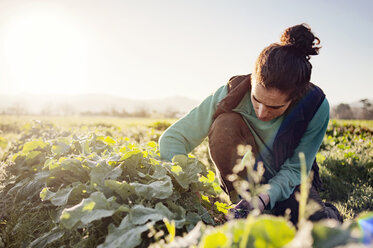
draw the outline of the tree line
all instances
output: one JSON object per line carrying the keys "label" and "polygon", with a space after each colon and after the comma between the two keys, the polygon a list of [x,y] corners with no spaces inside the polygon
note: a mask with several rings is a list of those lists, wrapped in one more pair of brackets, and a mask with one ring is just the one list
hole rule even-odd
{"label": "tree line", "polygon": [[331,108],[331,115],[330,113],[331,118],[336,119],[356,119],[369,120],[373,120],[373,106],[371,102],[367,99],[361,99],[360,102],[362,106],[357,107],[344,103],[342,103],[336,106]]}

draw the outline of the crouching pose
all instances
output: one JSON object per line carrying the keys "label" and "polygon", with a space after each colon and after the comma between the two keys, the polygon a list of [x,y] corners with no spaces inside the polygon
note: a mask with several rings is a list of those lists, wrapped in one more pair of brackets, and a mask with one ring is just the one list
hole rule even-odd
{"label": "crouching pose", "polygon": [[[222,188],[229,194],[234,190],[233,185],[226,177],[232,173],[232,169],[240,158],[237,152],[238,145],[250,145],[257,162],[262,160],[265,170],[263,182],[270,186],[268,191],[257,196],[260,210],[266,209],[277,215],[283,215],[286,209],[292,210],[290,215],[292,223],[298,223],[298,203],[294,196],[299,189],[301,174],[300,160],[298,154],[302,151],[305,155],[308,175],[312,169],[314,175],[309,197],[318,203],[322,208],[309,219],[314,220],[325,218],[338,218],[329,212],[317,192],[321,184],[315,157],[325,134],[329,119],[329,105],[324,93],[320,88],[310,82],[312,66],[309,60],[311,55],[317,55],[320,41],[311,31],[307,25],[301,24],[286,29],[282,35],[280,43],[274,43],[265,48],[260,54],[256,61],[252,74],[237,76],[232,77],[227,84],[222,86],[190,112],[167,129],[159,139],[161,157],[168,160],[178,154],[188,154],[208,136],[209,142],[210,155],[220,174]],[[250,210],[253,204],[242,199],[235,207]]]}

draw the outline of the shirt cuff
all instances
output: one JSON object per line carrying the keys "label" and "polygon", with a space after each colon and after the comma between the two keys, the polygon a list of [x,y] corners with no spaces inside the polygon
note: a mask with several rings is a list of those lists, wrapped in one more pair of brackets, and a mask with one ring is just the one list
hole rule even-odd
{"label": "shirt cuff", "polygon": [[281,195],[281,191],[280,187],[276,187],[276,184],[272,184],[274,183],[268,185],[270,185],[270,188],[267,193],[268,193],[270,199],[269,206],[270,210],[273,209],[273,208],[278,200],[279,196]]}

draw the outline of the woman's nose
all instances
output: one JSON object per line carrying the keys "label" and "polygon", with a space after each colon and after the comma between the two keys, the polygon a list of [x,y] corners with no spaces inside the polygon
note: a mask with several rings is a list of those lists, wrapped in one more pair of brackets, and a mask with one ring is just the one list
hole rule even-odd
{"label": "woman's nose", "polygon": [[259,104],[258,111],[258,118],[262,118],[265,117],[266,113],[266,108],[263,104]]}

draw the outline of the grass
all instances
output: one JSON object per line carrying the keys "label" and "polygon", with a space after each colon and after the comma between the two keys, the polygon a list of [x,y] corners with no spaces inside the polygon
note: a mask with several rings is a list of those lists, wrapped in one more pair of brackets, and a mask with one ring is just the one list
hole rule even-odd
{"label": "grass", "polygon": [[344,125],[348,124],[355,125],[367,128],[373,130],[373,120],[331,120],[337,122],[339,124]]}
{"label": "grass", "polygon": [[0,124],[17,125],[23,125],[31,121],[36,120],[53,123],[55,125],[62,128],[74,126],[93,125],[101,124],[112,125],[120,127],[146,126],[150,125],[156,122],[167,122],[172,123],[176,121],[176,119],[166,118],[139,118],[129,117],[123,118],[119,117],[97,116],[46,116],[34,115],[20,116],[0,115]]}

